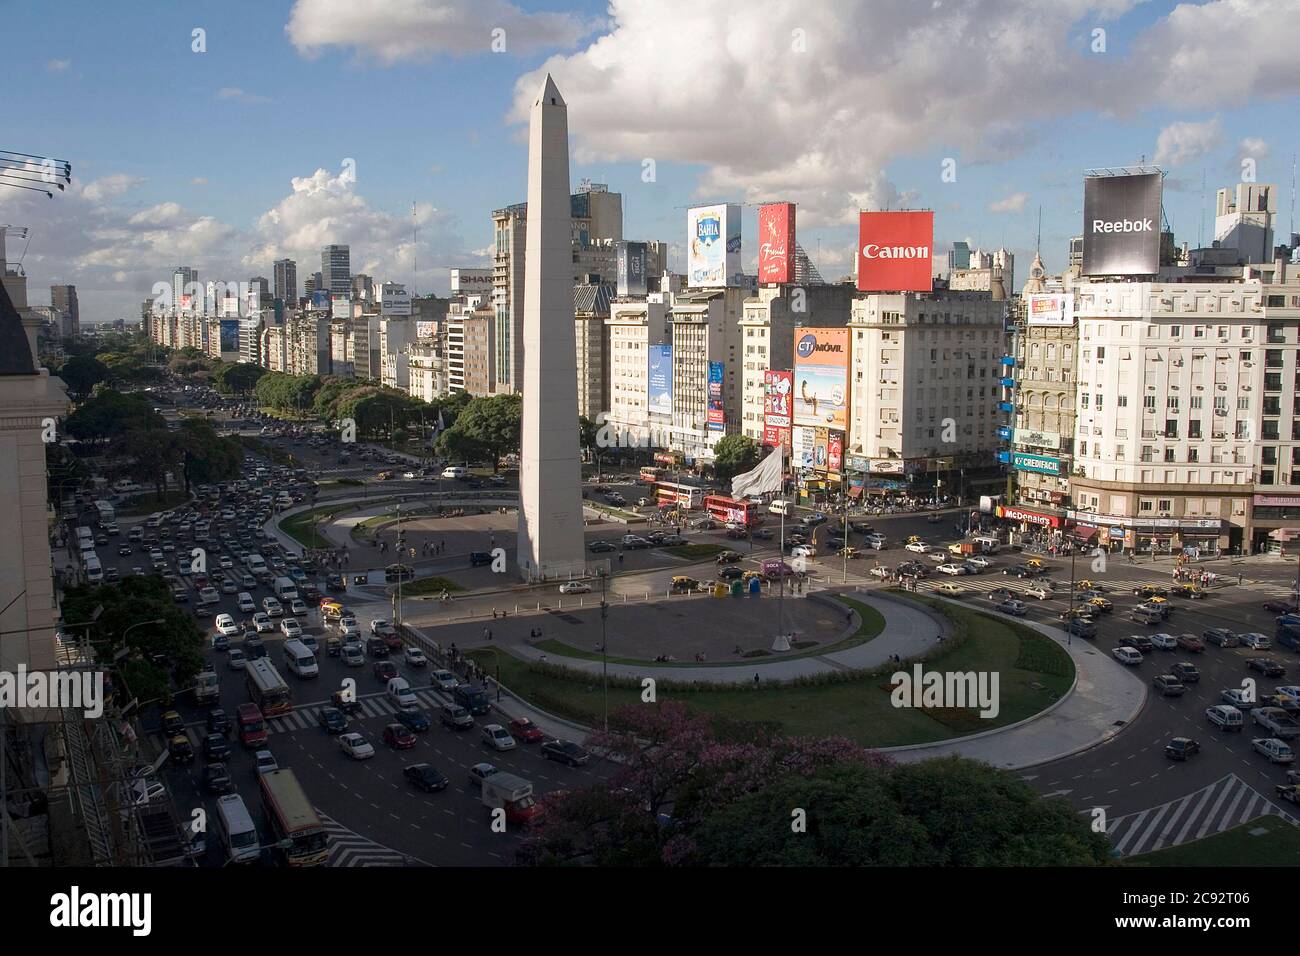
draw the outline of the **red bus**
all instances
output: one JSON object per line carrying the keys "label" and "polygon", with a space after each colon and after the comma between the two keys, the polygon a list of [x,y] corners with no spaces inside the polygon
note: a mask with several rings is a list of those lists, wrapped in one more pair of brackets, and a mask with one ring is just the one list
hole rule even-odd
{"label": "red bus", "polygon": [[721,495],[709,495],[704,498],[704,507],[714,519],[725,523],[730,522],[740,522],[746,527],[751,527],[758,523],[759,517],[758,505],[750,501],[734,499],[730,497]]}
{"label": "red bus", "polygon": [[659,481],[666,476],[667,470],[663,468],[651,466],[645,466],[640,469],[639,475],[641,482],[652,485]]}
{"label": "red bus", "polygon": [[654,485],[657,502],[660,507],[669,506],[674,506],[692,509],[700,507],[705,495],[702,487],[664,480],[656,481]]}

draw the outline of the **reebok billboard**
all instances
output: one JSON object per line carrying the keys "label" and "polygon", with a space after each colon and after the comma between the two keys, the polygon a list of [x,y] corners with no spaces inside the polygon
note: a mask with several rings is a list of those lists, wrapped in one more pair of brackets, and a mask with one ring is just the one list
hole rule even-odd
{"label": "reebok billboard", "polygon": [[1162,179],[1159,172],[1113,176],[1089,176],[1085,178],[1083,250],[1082,271],[1084,275],[1154,275],[1159,268],[1161,225]]}
{"label": "reebok billboard", "polygon": [[857,290],[869,292],[915,291],[932,292],[933,211],[909,211],[905,212],[860,212]]}

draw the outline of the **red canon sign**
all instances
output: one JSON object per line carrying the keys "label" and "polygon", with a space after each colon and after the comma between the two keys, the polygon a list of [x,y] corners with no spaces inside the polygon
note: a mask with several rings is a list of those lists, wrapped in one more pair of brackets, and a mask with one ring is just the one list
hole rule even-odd
{"label": "red canon sign", "polygon": [[932,292],[932,261],[933,211],[910,211],[906,212],[861,212],[857,255],[858,267],[857,289],[870,292],[909,291]]}
{"label": "red canon sign", "polygon": [[795,231],[795,207],[793,203],[777,203],[760,207],[758,221],[759,240],[758,279],[759,283],[785,283],[794,282]]}

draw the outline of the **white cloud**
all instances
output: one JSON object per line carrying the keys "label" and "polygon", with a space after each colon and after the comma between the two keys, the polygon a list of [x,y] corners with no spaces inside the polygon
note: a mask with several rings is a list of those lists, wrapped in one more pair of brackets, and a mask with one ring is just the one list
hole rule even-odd
{"label": "white cloud", "polygon": [[46,68],[50,72],[65,72],[71,68],[71,61],[66,59],[54,59],[47,62]]}
{"label": "white cloud", "polygon": [[1218,116],[1202,122],[1176,122],[1165,127],[1158,133],[1154,162],[1157,166],[1179,166],[1202,158],[1220,145],[1223,139],[1222,125]]}
{"label": "white cloud", "polygon": [[1022,212],[1029,195],[1024,192],[1017,192],[1002,199],[991,203],[987,207],[990,213],[1017,213]]}
{"label": "white cloud", "polygon": [[1249,157],[1259,161],[1268,157],[1270,150],[1268,143],[1263,138],[1253,137],[1242,138],[1238,145],[1237,154],[1238,159]]}
{"label": "white cloud", "polygon": [[238,87],[222,87],[215,94],[215,98],[221,100],[231,100],[248,104],[260,104],[272,102],[270,98],[262,95],[249,93]]}
{"label": "white cloud", "polygon": [[201,186],[208,184],[208,180],[203,177],[194,177],[189,181],[191,185]]}
{"label": "white cloud", "polygon": [[122,174],[113,174],[88,183],[82,191],[83,196],[92,202],[105,202],[116,198],[145,182],[143,178]]}
{"label": "white cloud", "polygon": [[504,53],[516,54],[571,47],[592,28],[574,15],[552,12],[528,13],[506,0],[296,0],[285,29],[291,42],[303,55],[315,55],[328,46],[351,48],[389,63],[436,54],[471,55],[493,52],[494,30],[503,30]]}

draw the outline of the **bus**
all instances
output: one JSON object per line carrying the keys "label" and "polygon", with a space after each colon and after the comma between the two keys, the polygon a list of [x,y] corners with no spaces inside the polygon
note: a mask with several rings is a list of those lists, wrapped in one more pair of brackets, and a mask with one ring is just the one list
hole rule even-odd
{"label": "bus", "polygon": [[227,862],[242,863],[254,862],[259,858],[260,848],[256,828],[241,796],[237,794],[226,794],[219,797],[217,803],[218,832]]}
{"label": "bus", "polygon": [[116,522],[116,518],[114,506],[109,502],[105,500],[98,500],[94,502],[98,516],[98,520],[101,525],[111,524]]}
{"label": "bus", "polygon": [[269,718],[287,713],[293,706],[289,687],[268,658],[259,658],[246,663],[246,682],[251,701],[258,706],[264,716]]}
{"label": "bus", "polygon": [[323,824],[292,771],[288,769],[278,769],[261,774],[259,784],[264,809],[271,826],[276,844],[287,841],[289,845],[277,848],[288,865],[294,867],[323,865],[328,857],[328,843]]}
{"label": "bus", "polygon": [[700,486],[665,480],[661,480],[654,483],[655,494],[659,507],[675,507],[690,509],[696,509],[700,507],[705,496],[706,489]]}
{"label": "bus", "polygon": [[654,484],[667,476],[667,470],[661,467],[645,466],[640,469],[639,475],[641,482],[650,485]]}
{"label": "bus", "polygon": [[737,522],[748,528],[755,526],[758,522],[758,506],[754,503],[747,500],[740,500],[722,495],[709,495],[704,498],[704,507],[715,520],[725,523]]}

